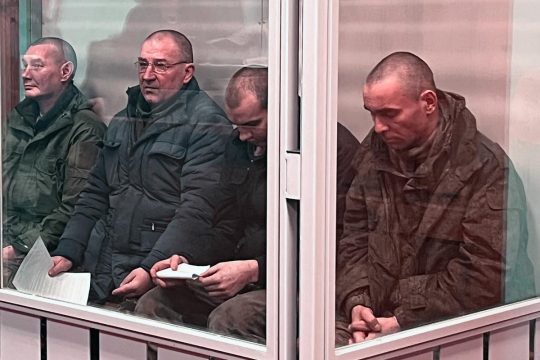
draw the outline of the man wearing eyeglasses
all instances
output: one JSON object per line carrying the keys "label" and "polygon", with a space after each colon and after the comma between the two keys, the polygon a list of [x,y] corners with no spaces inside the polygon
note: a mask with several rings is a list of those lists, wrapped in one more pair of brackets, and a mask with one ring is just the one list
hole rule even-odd
{"label": "man wearing eyeglasses", "polygon": [[90,169],[94,165],[99,149],[97,145],[105,133],[105,126],[92,110],[92,106],[73,83],[77,62],[75,51],[70,44],[60,38],[46,37],[38,40],[31,44],[22,58],[22,76],[25,99],[14,108],[7,120],[3,152],[4,205],[3,238],[4,281],[9,285],[21,262],[36,240],[40,236],[49,250],[54,249],[72,213],[79,194],[86,182]]}
{"label": "man wearing eyeglasses", "polygon": [[[128,89],[128,105],[111,122],[104,143],[102,153],[77,206],[74,216],[68,224],[53,258],[54,265],[49,272],[52,276],[83,263],[83,256],[86,250],[85,268],[94,271],[90,299],[115,301],[128,297],[138,297],[153,287],[149,272],[153,264],[173,254],[180,254],[183,260],[192,264],[212,264],[232,257],[234,244],[225,237],[217,238],[216,234],[221,229],[220,215],[223,193],[219,184],[219,173],[222,153],[232,129],[223,112],[199,87],[194,77],[193,53],[191,43],[183,34],[172,30],[160,30],[149,35],[143,43],[140,54],[135,64],[139,77],[139,85]],[[101,249],[95,250],[96,244],[101,244]]]}

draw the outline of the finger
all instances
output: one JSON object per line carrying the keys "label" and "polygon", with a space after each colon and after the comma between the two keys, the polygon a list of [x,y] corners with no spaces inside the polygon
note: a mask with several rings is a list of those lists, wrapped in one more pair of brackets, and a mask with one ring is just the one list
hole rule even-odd
{"label": "finger", "polygon": [[152,280],[155,285],[160,287],[163,288],[171,287],[171,284],[170,286],[169,281],[164,281],[164,280],[157,277],[155,278],[152,279]]}
{"label": "finger", "polygon": [[52,268],[48,272],[50,276],[55,276],[70,269],[70,268],[69,264],[62,261],[57,262],[59,263],[54,264]]}
{"label": "finger", "polygon": [[204,289],[208,292],[217,291],[225,291],[226,289],[226,288],[223,284],[219,283],[215,283],[211,284],[203,284]]}
{"label": "finger", "polygon": [[113,290],[112,294],[115,295],[127,297],[134,296],[136,295],[137,286],[134,282],[130,282],[123,285],[120,285],[117,289]]}
{"label": "finger", "polygon": [[60,274],[60,271],[59,266],[55,264],[48,272],[49,276],[54,277],[52,276],[56,276],[59,272]]}
{"label": "finger", "polygon": [[364,341],[366,337],[366,333],[361,331],[357,331],[352,333],[352,338],[354,343],[358,343]]}
{"label": "finger", "polygon": [[127,285],[122,285],[112,291],[112,295],[119,296],[127,296],[131,290],[131,287],[128,283]]}
{"label": "finger", "polygon": [[130,282],[135,278],[135,275],[133,273],[129,273],[131,274],[128,274],[120,284],[120,288],[121,287],[124,285],[125,285]]}
{"label": "finger", "polygon": [[221,277],[214,274],[214,275],[207,277],[199,277],[198,279],[201,284],[206,288],[207,286],[218,285],[221,283]]}
{"label": "finger", "polygon": [[371,310],[368,308],[364,308],[361,312],[361,320],[364,320],[369,326],[372,331],[379,331],[381,330],[381,326]]}
{"label": "finger", "polygon": [[163,280],[159,279],[163,282],[164,286],[163,287],[169,288],[173,287],[182,286],[185,284],[185,280],[179,279],[169,279]]}
{"label": "finger", "polygon": [[352,331],[360,331],[367,332],[371,331],[371,328],[367,322],[363,321],[358,321],[351,323],[349,326],[349,330]]}
{"label": "finger", "polygon": [[372,331],[376,332],[380,332],[382,329],[382,327],[376,318],[375,318],[368,322],[369,326],[370,327]]}
{"label": "finger", "polygon": [[157,267],[157,263],[153,265],[150,270],[150,275],[153,279],[157,277],[157,274],[156,274],[158,270]]}
{"label": "finger", "polygon": [[170,267],[170,262],[168,259],[157,262],[153,265],[150,271],[151,275],[154,276],[155,276],[156,272]]}
{"label": "finger", "polygon": [[220,264],[217,264],[211,267],[200,275],[200,277],[208,277],[216,273],[221,269]]}
{"label": "finger", "polygon": [[181,259],[179,255],[174,255],[171,257],[170,266],[173,271],[176,271],[178,267],[179,264],[182,263]]}
{"label": "finger", "polygon": [[381,336],[383,334],[379,332],[372,332],[370,333],[366,336],[365,340],[371,340]]}

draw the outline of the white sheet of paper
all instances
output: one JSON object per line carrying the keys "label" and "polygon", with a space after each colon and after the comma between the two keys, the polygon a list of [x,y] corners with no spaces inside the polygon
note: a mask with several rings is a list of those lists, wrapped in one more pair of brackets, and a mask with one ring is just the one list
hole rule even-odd
{"label": "white sheet of paper", "polygon": [[190,265],[185,263],[181,263],[178,267],[176,271],[174,271],[170,268],[165,269],[161,270],[156,273],[157,277],[164,279],[194,279],[198,278],[201,274],[210,268],[210,265],[204,266],[200,266]]}
{"label": "white sheet of paper", "polygon": [[90,286],[90,273],[64,273],[51,278],[48,274],[48,270],[52,267],[53,263],[52,259],[41,238],[39,237],[22,262],[13,280],[13,284],[17,290],[26,293],[69,302],[83,305],[87,304]]}

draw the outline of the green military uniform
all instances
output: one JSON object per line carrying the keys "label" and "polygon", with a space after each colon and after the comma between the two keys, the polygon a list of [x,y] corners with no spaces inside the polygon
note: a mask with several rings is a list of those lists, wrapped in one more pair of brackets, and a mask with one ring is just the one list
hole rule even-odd
{"label": "green military uniform", "polygon": [[50,111],[43,115],[39,114],[39,106],[34,100],[27,98],[17,105],[8,118],[3,145],[3,202],[4,206],[3,227],[3,247],[12,245],[18,254],[13,264],[7,264],[7,270],[16,270],[20,262],[40,235],[49,250],[54,249],[63,230],[72,213],[79,194],[85,184],[89,171],[93,166],[98,153],[98,145],[107,129],[95,113],[91,111],[91,106],[86,99],[74,85],[70,84]]}

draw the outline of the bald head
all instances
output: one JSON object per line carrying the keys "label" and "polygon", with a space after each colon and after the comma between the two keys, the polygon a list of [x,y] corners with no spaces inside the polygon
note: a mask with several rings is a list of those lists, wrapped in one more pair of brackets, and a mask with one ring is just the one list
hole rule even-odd
{"label": "bald head", "polygon": [[193,62],[193,50],[192,45],[188,38],[183,34],[174,30],[167,29],[163,30],[159,30],[152,33],[146,38],[144,42],[151,40],[159,40],[167,37],[172,39],[177,46],[179,51],[182,55],[182,59],[178,60],[181,61],[191,63]]}
{"label": "bald head", "polygon": [[371,85],[391,77],[397,78],[406,94],[413,99],[417,99],[420,94],[426,90],[436,90],[433,74],[428,65],[419,57],[414,54],[407,52],[396,52],[387,56],[378,63],[368,75],[366,81],[366,85]]}
{"label": "bald head", "polygon": [[54,37],[44,37],[35,41],[28,46],[28,48],[39,45],[50,45],[54,47],[56,51],[57,56],[55,62],[60,65],[70,61],[73,65],[73,71],[70,79],[74,78],[77,67],[77,59],[75,51],[71,45],[66,41],[60,38]]}
{"label": "bald head", "polygon": [[233,109],[239,106],[243,98],[248,94],[255,96],[259,103],[261,108],[265,110],[267,109],[268,95],[268,68],[264,67],[243,67],[234,74],[229,82],[226,90],[225,99],[227,107]]}

